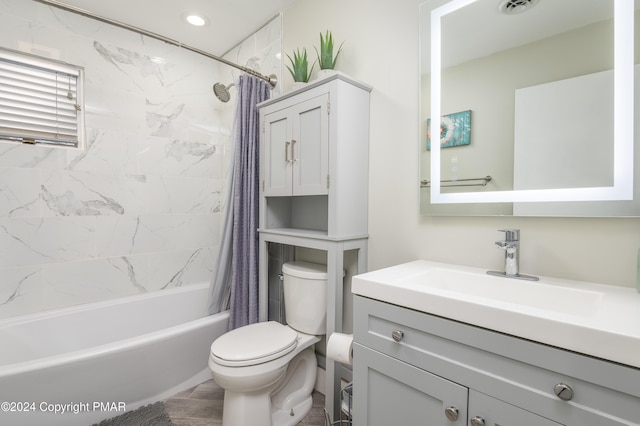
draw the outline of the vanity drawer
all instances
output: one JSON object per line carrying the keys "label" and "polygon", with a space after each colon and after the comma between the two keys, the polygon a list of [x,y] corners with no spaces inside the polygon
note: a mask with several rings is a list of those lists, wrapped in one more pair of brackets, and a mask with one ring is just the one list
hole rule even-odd
{"label": "vanity drawer", "polygon": [[358,343],[452,381],[567,425],[640,425],[640,370],[533,342],[366,298],[356,295],[354,302],[354,340]]}

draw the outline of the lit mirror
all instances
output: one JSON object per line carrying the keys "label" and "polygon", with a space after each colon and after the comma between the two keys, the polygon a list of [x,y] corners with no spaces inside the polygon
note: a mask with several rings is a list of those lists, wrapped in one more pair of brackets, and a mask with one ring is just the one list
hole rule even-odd
{"label": "lit mirror", "polygon": [[634,22],[639,0],[430,0],[421,6],[421,209],[424,214],[445,215],[610,216],[640,216],[640,185],[634,185],[634,123],[639,112],[634,112]]}

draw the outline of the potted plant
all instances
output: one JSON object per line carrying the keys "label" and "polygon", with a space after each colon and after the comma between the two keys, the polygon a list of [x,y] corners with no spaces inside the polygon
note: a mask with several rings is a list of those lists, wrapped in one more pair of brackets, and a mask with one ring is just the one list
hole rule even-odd
{"label": "potted plant", "polygon": [[296,49],[293,53],[293,58],[287,54],[287,56],[291,62],[291,66],[286,65],[293,78],[294,82],[294,87],[301,85],[295,83],[308,83],[312,71],[315,65],[315,61],[312,65],[310,69],[308,69],[308,58],[306,48],[303,48],[301,52],[300,49]]}
{"label": "potted plant", "polygon": [[317,55],[317,60],[320,68],[319,77],[323,74],[322,70],[333,70],[335,66],[338,57],[342,49],[344,42],[340,45],[334,57],[333,53],[334,49],[334,44],[333,37],[331,32],[327,30],[324,37],[322,33],[320,33],[320,52],[314,45]]}

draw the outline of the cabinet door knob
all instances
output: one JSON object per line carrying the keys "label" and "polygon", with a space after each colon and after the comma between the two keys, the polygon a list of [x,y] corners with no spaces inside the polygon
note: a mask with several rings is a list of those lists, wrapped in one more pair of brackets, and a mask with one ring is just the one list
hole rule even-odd
{"label": "cabinet door knob", "polygon": [[485,424],[485,419],[479,416],[474,416],[476,417],[471,418],[470,423],[471,426],[484,426]]}
{"label": "cabinet door knob", "polygon": [[290,162],[289,157],[289,147],[291,144],[291,142],[290,141],[286,141],[285,144],[285,162],[288,163]]}
{"label": "cabinet door knob", "polygon": [[458,418],[459,411],[456,407],[450,406],[445,409],[445,415],[449,421],[456,421]]}
{"label": "cabinet door knob", "polygon": [[404,332],[400,330],[394,330],[392,333],[392,337],[396,342],[400,342],[404,337]]}
{"label": "cabinet door knob", "polygon": [[557,396],[561,399],[565,401],[568,401],[572,399],[574,395],[574,392],[572,388],[568,385],[564,383],[559,383],[554,386],[554,391],[556,395]]}

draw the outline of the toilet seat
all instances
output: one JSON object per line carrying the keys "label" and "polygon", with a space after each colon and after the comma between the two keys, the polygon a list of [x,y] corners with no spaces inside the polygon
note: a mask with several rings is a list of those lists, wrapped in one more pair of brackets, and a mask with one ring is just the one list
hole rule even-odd
{"label": "toilet seat", "polygon": [[279,358],[295,349],[297,342],[298,334],[291,328],[274,321],[270,321],[244,326],[230,331],[215,340],[211,346],[211,357],[220,365],[236,367],[249,366],[267,362]]}

